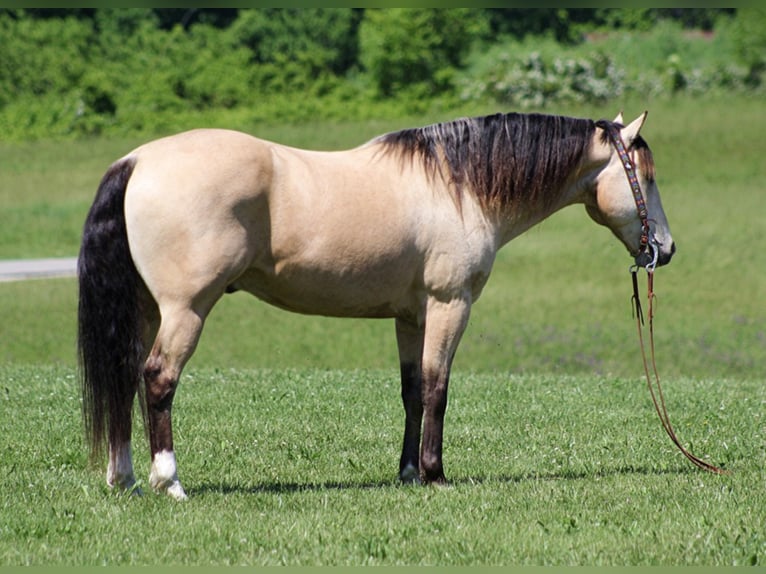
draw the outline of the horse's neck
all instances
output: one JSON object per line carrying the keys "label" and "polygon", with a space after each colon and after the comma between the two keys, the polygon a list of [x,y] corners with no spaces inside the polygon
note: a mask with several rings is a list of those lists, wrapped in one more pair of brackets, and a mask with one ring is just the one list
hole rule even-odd
{"label": "horse's neck", "polygon": [[505,212],[496,217],[497,234],[499,239],[499,246],[502,246],[562,209],[570,205],[584,202],[586,189],[590,186],[581,178],[569,183],[563,193],[559,194],[559,199],[549,207],[532,207],[528,206],[519,208],[514,206],[509,207]]}

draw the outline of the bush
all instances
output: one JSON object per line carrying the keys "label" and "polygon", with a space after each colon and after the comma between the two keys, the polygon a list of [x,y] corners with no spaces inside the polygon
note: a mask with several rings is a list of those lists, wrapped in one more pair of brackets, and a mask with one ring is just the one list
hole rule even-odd
{"label": "bush", "polygon": [[51,93],[61,94],[66,92],[81,79],[87,68],[87,52],[93,38],[93,32],[88,23],[69,18],[61,20],[39,21],[28,17],[22,12],[12,16],[8,14],[0,14],[0,45],[2,49],[0,60],[0,106],[23,97],[36,96]]}
{"label": "bush", "polygon": [[389,97],[401,91],[407,91],[414,87],[422,93],[441,93],[451,88],[452,70],[461,66],[475,41],[484,35],[488,28],[487,20],[468,9],[388,9],[384,10],[367,10],[359,32],[360,37],[361,61],[379,96]]}
{"label": "bush", "polygon": [[[274,79],[276,90],[285,87],[304,88],[312,82],[328,76],[339,76],[345,74],[356,64],[358,49],[357,42],[358,12],[351,9],[284,9],[269,8],[243,10],[230,30],[234,43],[250,50],[252,64],[257,67],[264,66],[268,71],[260,74],[263,88],[271,88],[269,80]],[[284,70],[284,78],[276,78]]]}
{"label": "bush", "polygon": [[196,25],[186,34],[177,32],[188,45],[184,50],[187,66],[172,78],[174,93],[195,109],[218,108],[229,109],[249,102],[255,89],[251,60],[251,52],[246,48],[235,44],[231,33],[215,29],[208,25]]}
{"label": "bush", "polygon": [[[611,99],[631,90],[642,94],[707,93],[717,90],[763,91],[766,66],[766,10],[739,8],[734,19],[724,10],[679,11],[675,9],[604,10],[600,9],[251,9],[245,10],[65,9],[0,10],[0,138],[7,139],[110,133],[161,132],[188,126],[240,120],[299,121],[312,118],[369,117],[375,114],[417,114],[476,101],[531,108],[556,102]],[[691,34],[682,27],[692,21],[708,26],[716,18],[715,34]]]}
{"label": "bush", "polygon": [[747,84],[752,87],[760,87],[763,83],[763,76],[766,71],[766,8],[742,8],[738,9],[736,18],[728,31],[732,36],[735,47],[735,52],[740,62],[748,68]]}
{"label": "bush", "polygon": [[[724,15],[715,34],[684,31],[678,22],[663,19],[649,32],[636,33],[620,32],[597,36],[577,46],[565,47],[549,38],[528,38],[522,42],[507,40],[475,55],[468,73],[463,75],[459,82],[461,99],[468,101],[488,98],[503,105],[531,108],[557,102],[603,101],[620,97],[629,92],[654,96],[687,93],[702,95],[717,91],[751,91],[761,85],[755,66],[747,66],[733,58],[737,26]],[[746,38],[753,43],[758,33],[749,33]],[[756,63],[766,52],[762,49],[755,59]]]}
{"label": "bush", "polygon": [[462,95],[463,99],[484,99],[489,98],[501,104],[526,108],[539,107],[553,102],[594,100],[603,101],[621,95],[624,75],[609,57],[599,53],[589,58],[574,59],[557,57],[551,60],[545,60],[538,51],[525,56],[513,57],[506,53],[493,71],[487,77],[465,83]]}

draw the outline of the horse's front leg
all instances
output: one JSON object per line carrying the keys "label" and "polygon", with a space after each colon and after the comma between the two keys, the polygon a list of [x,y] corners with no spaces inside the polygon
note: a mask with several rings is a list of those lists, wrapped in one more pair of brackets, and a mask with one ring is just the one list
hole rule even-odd
{"label": "horse's front leg", "polygon": [[467,323],[470,311],[470,302],[467,297],[453,299],[449,301],[429,300],[426,314],[425,331],[422,365],[422,394],[424,410],[422,442],[420,452],[420,476],[425,483],[445,483],[442,455],[444,416],[446,411],[449,379],[452,361],[459,342]]}
{"label": "horse's front leg", "polygon": [[421,365],[423,349],[424,329],[414,324],[401,319],[396,319],[396,332],[400,363],[401,379],[401,393],[405,414],[405,428],[399,468],[399,477],[402,482],[416,482],[420,480],[419,461],[419,453],[423,410],[421,381],[422,377]]}

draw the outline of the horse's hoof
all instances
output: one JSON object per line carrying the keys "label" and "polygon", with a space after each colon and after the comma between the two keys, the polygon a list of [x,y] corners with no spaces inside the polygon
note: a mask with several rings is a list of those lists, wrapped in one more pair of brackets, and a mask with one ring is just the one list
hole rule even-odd
{"label": "horse's hoof", "polygon": [[152,489],[159,494],[165,494],[178,501],[186,501],[188,498],[178,478],[166,481],[160,482],[156,481],[152,481]]}
{"label": "horse's hoof", "polygon": [[119,495],[138,496],[142,496],[143,494],[142,490],[135,480],[132,475],[125,477],[117,477],[109,476],[107,479],[107,486],[111,489],[115,490]]}
{"label": "horse's hoof", "polygon": [[135,483],[128,488],[123,489],[123,494],[133,497],[143,497],[143,491],[139,485]]}
{"label": "horse's hoof", "polygon": [[188,499],[188,498],[184,490],[179,481],[176,480],[165,490],[166,494],[172,498],[178,501],[184,501]]}
{"label": "horse's hoof", "polygon": [[435,487],[444,488],[449,487],[450,484],[444,476],[445,475],[441,475],[433,478],[423,477],[422,482],[427,485]]}
{"label": "horse's hoof", "polygon": [[404,469],[400,470],[399,478],[402,483],[409,484],[420,484],[421,482],[419,473],[418,469],[411,464],[407,464]]}
{"label": "horse's hoof", "polygon": [[164,493],[176,500],[186,500],[187,496],[178,478],[176,470],[176,460],[173,452],[165,450],[155,454],[153,458],[149,481],[150,485],[155,492]]}
{"label": "horse's hoof", "polygon": [[120,488],[115,488],[110,486],[110,488],[116,496],[123,497],[121,496],[134,497],[143,497],[143,490],[136,483],[130,487],[126,488],[118,487]]}

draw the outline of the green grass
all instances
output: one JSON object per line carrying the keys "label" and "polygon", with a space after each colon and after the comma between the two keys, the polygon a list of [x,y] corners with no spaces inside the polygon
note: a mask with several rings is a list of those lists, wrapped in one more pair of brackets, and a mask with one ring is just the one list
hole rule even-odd
{"label": "green grass", "polygon": [[[79,439],[79,404],[74,371],[70,367],[1,367],[3,410],[15,416],[2,417],[0,563],[7,564],[532,564],[762,564],[766,546],[762,527],[766,514],[763,408],[766,392],[760,381],[741,381],[723,386],[713,382],[684,381],[671,395],[679,433],[700,453],[734,471],[722,478],[695,470],[678,454],[663,435],[640,382],[616,378],[462,373],[455,377],[447,419],[445,462],[452,484],[449,488],[401,486],[395,480],[402,419],[394,370],[191,370],[176,404],[177,449],[181,475],[191,499],[185,505],[150,494],[139,500],[108,494],[101,473],[89,469]],[[149,453],[138,435],[135,447],[137,471],[145,484]]]}
{"label": "green grass", "polygon": [[[181,477],[192,500],[184,506],[154,495],[136,501],[111,495],[103,484],[103,468],[89,468],[81,436],[75,367],[76,281],[69,279],[0,284],[0,403],[0,564],[275,564],[763,564],[766,555],[765,446],[763,367],[766,362],[766,254],[763,249],[761,175],[765,110],[760,100],[738,97],[727,99],[670,99],[625,105],[627,118],[651,110],[644,134],[654,151],[663,201],[679,250],[671,265],[657,271],[658,311],[657,323],[658,359],[671,418],[682,441],[697,454],[734,471],[720,478],[697,471],[678,454],[663,433],[642,379],[635,329],[630,313],[629,257],[607,230],[594,226],[580,206],[563,210],[503,249],[457,353],[445,433],[445,465],[453,486],[446,489],[401,487],[395,479],[403,421],[392,322],[341,320],[287,314],[239,293],[223,299],[208,320],[200,345],[183,378],[174,413]],[[82,223],[105,166],[140,142],[110,139],[60,143],[0,144],[0,258],[76,255]],[[347,148],[386,130],[490,110],[477,108],[426,118],[402,118],[374,123],[321,123],[300,127],[252,126],[248,131],[293,145],[317,148]],[[576,107],[546,111],[593,117],[613,117],[619,109]],[[148,476],[147,445],[138,431],[134,446],[139,480]]]}

